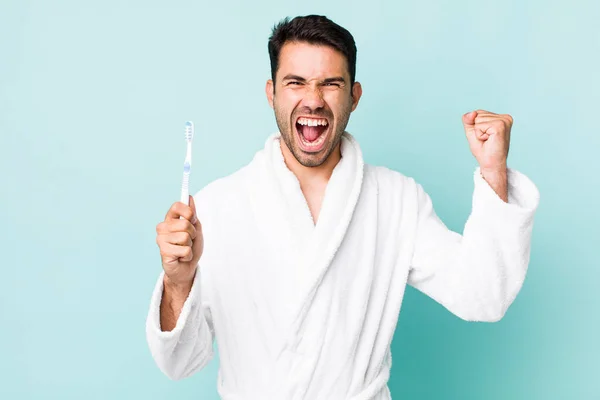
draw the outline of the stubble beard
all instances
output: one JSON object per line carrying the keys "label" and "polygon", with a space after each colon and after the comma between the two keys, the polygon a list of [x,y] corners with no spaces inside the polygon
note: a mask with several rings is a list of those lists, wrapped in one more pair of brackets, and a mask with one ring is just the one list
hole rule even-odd
{"label": "stubble beard", "polygon": [[[350,107],[341,114],[339,118],[335,118],[336,122],[335,132],[333,132],[333,139],[327,138],[328,143],[328,147],[319,153],[323,155],[315,154],[308,154],[298,148],[295,136],[295,128],[289,116],[282,110],[278,108],[275,99],[273,99],[276,121],[281,137],[296,160],[305,167],[317,167],[325,163],[340,142],[348,122],[350,114]],[[334,122],[331,117],[329,119],[330,125]],[[328,135],[332,135],[331,131]]]}

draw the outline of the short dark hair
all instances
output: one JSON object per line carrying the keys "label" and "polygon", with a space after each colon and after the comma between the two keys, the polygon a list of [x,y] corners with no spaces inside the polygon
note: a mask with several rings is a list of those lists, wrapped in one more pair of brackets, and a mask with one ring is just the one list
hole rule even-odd
{"label": "short dark hair", "polygon": [[270,59],[272,80],[275,81],[275,77],[279,64],[279,56],[282,46],[288,42],[305,42],[316,45],[325,45],[333,48],[343,54],[346,59],[352,87],[355,81],[356,67],[356,58],[357,50],[354,39],[349,31],[324,16],[313,15],[295,17],[291,20],[287,17],[274,26],[268,44],[268,48]]}

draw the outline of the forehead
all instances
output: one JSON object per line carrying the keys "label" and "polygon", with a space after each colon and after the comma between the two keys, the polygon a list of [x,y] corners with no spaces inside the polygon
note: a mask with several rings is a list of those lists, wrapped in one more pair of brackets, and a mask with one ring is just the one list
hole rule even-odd
{"label": "forehead", "polygon": [[315,45],[304,42],[288,42],[282,48],[280,52],[277,76],[282,77],[291,74],[297,75],[307,79],[340,76],[348,77],[349,74],[346,60],[343,54],[330,46],[320,45]]}

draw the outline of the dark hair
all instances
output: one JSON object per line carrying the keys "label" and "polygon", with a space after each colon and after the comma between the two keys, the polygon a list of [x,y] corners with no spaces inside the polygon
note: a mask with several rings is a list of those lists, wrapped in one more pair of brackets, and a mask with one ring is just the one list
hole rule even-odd
{"label": "dark hair", "polygon": [[268,48],[271,66],[271,77],[274,82],[279,63],[279,56],[281,49],[286,42],[306,42],[310,44],[330,46],[344,55],[346,59],[352,87],[355,81],[357,49],[353,37],[349,31],[333,22],[325,16],[312,15],[296,17],[290,21],[288,16],[274,26],[268,44]]}

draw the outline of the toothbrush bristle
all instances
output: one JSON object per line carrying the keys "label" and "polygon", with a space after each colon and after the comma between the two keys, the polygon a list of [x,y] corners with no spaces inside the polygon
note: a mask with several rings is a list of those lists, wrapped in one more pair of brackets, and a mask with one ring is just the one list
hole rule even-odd
{"label": "toothbrush bristle", "polygon": [[193,122],[189,121],[188,120],[185,124],[185,138],[187,141],[191,141],[193,139],[194,131],[194,127]]}

